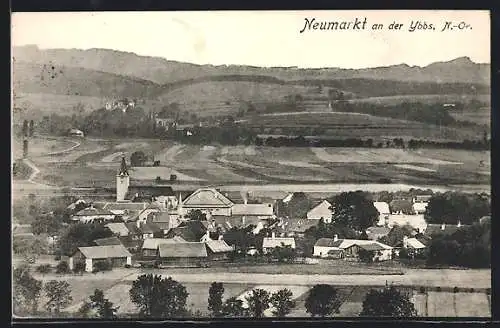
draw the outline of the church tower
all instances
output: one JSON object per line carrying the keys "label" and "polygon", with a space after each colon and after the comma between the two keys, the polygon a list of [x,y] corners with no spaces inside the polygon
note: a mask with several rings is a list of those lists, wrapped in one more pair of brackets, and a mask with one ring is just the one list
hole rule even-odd
{"label": "church tower", "polygon": [[126,195],[128,191],[130,179],[125,159],[124,155],[122,158],[120,170],[117,175],[116,178],[116,200],[117,202],[124,201]]}

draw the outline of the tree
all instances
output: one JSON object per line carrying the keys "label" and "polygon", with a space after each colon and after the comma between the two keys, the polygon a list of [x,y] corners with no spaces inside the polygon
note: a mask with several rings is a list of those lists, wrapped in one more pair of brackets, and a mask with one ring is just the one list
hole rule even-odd
{"label": "tree", "polygon": [[56,267],[56,273],[61,274],[69,273],[70,271],[68,263],[66,261],[62,261],[58,263]]}
{"label": "tree", "polygon": [[14,313],[20,314],[21,313],[26,312],[34,314],[37,310],[38,302],[42,288],[42,282],[33,278],[29,271],[29,266],[24,265],[14,269],[13,274],[13,299]]}
{"label": "tree", "polygon": [[246,309],[243,306],[243,302],[235,297],[231,297],[224,302],[223,308],[223,312],[224,316],[229,317],[244,317],[246,313]]}
{"label": "tree", "polygon": [[417,315],[414,305],[410,300],[408,296],[401,293],[392,285],[381,290],[372,290],[367,294],[363,303],[363,308],[359,316],[368,316],[377,317],[379,316],[400,318],[413,317]]}
{"label": "tree", "polygon": [[53,312],[56,314],[60,313],[61,309],[67,306],[71,303],[72,299],[71,292],[71,288],[68,282],[62,281],[53,280],[46,283],[44,289],[48,300],[46,304],[46,308],[48,312]]}
{"label": "tree", "polygon": [[38,217],[36,219],[32,224],[32,228],[33,234],[38,235],[44,233],[46,233],[50,235],[54,235],[58,233],[62,226],[62,222],[53,216],[54,215],[46,214]]}
{"label": "tree", "polygon": [[285,245],[283,244],[280,246],[278,246],[273,249],[271,254],[273,258],[277,258],[279,262],[290,262],[294,260],[297,255],[296,250],[289,245]]}
{"label": "tree", "polygon": [[63,232],[59,242],[60,251],[62,255],[71,256],[77,249],[79,247],[91,246],[93,241],[97,239],[103,238],[112,237],[113,235],[112,231],[103,224],[91,224],[77,223],[69,226],[67,230]]}
{"label": "tree", "polygon": [[248,309],[251,315],[256,318],[262,318],[264,315],[264,311],[269,308],[269,303],[270,299],[269,294],[266,290],[262,289],[254,289],[249,296],[245,297],[248,304]]}
{"label": "tree", "polygon": [[164,279],[159,275],[145,274],[138,277],[133,283],[129,293],[132,302],[138,306],[141,315],[152,318],[178,317],[184,314],[186,310],[186,303],[188,294],[184,286],[170,277]]}
{"label": "tree", "polygon": [[358,257],[361,262],[369,263],[373,262],[374,257],[376,252],[367,250],[361,248],[358,252]]}
{"label": "tree", "polygon": [[402,226],[396,225],[392,228],[386,236],[380,237],[378,241],[387,245],[391,246],[396,247],[403,242],[403,238],[406,236],[407,237],[411,237],[412,233],[414,230],[412,226],[408,224]]}
{"label": "tree", "polygon": [[208,305],[208,309],[211,313],[213,317],[219,317],[223,315],[223,298],[224,288],[222,283],[213,282],[210,287],[209,292]]}
{"label": "tree", "polygon": [[308,295],[305,302],[306,311],[312,315],[310,316],[318,316],[325,317],[331,314],[339,309],[341,304],[339,298],[337,289],[330,285],[324,284],[320,284],[313,286]]}
{"label": "tree", "polygon": [[285,288],[278,291],[272,294],[270,301],[273,306],[273,314],[278,317],[284,317],[291,312],[291,311],[296,305],[292,298],[293,294],[290,290]]}
{"label": "tree", "polygon": [[136,152],[132,153],[130,158],[131,166],[137,167],[142,166],[144,166],[144,164],[147,160],[147,158],[143,151],[134,151]]}
{"label": "tree", "polygon": [[95,289],[94,294],[89,297],[90,301],[91,302],[85,301],[79,311],[79,313],[85,317],[88,317],[91,311],[95,311],[96,318],[107,319],[116,319],[117,317],[116,313],[119,307],[114,307],[113,303],[104,297],[103,291],[99,289]]}
{"label": "tree", "polygon": [[188,213],[188,217],[192,220],[201,221],[205,221],[206,219],[206,214],[201,211],[202,210],[197,209],[196,210],[192,210]]}
{"label": "tree", "polygon": [[363,231],[372,226],[378,221],[379,214],[368,194],[360,191],[354,192],[344,192],[334,197],[331,202],[334,209],[334,213],[332,217],[332,222],[343,225],[358,231]]}

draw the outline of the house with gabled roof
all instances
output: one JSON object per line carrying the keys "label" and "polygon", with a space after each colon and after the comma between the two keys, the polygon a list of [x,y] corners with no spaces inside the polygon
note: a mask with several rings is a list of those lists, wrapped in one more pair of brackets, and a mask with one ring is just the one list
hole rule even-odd
{"label": "house with gabled roof", "polygon": [[207,248],[206,244],[202,242],[182,242],[178,243],[174,243],[170,244],[165,243],[159,245],[159,259],[162,264],[171,265],[181,265],[185,266],[198,265],[206,261],[208,257]]}
{"label": "house with gabled roof", "polygon": [[292,237],[276,237],[275,233],[273,232],[272,231],[271,237],[266,237],[263,239],[262,248],[263,253],[266,254],[271,252],[277,247],[282,247],[289,246],[293,249],[297,248],[296,247],[295,239]]}
{"label": "house with gabled roof", "polygon": [[231,208],[233,207],[234,203],[229,199],[217,190],[213,188],[200,188],[194,192],[185,199],[180,201],[179,207],[179,214],[183,216],[187,215],[190,211],[195,210],[200,210],[205,213],[210,213],[213,215],[220,215],[231,216]]}
{"label": "house with gabled roof", "polygon": [[175,237],[173,238],[148,238],[144,240],[142,245],[141,248],[141,253],[144,258],[154,258],[158,257],[158,250],[160,245],[163,244],[169,244],[182,242],[186,242],[185,240],[179,237]]}
{"label": "house with gabled roof", "polygon": [[128,228],[124,222],[110,222],[105,225],[115,236],[122,237],[129,236],[130,232]]}
{"label": "house with gabled roof", "polygon": [[70,270],[74,269],[77,263],[85,263],[85,271],[92,272],[96,263],[99,262],[108,262],[111,266],[116,267],[132,264],[132,254],[122,245],[106,245],[103,246],[78,247],[77,251],[75,251],[69,259],[69,266]]}
{"label": "house with gabled roof", "polygon": [[331,222],[333,213],[332,204],[326,200],[322,200],[321,202],[316,205],[311,209],[308,211],[306,216],[308,220],[318,220],[323,219],[325,223],[329,223]]}

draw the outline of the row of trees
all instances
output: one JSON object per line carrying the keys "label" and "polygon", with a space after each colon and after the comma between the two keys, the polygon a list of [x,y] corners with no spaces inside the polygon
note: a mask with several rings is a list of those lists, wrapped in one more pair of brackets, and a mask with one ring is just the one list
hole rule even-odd
{"label": "row of trees", "polygon": [[430,199],[424,216],[427,223],[442,224],[457,224],[459,221],[463,224],[471,224],[475,222],[478,222],[481,217],[489,215],[491,212],[491,208],[490,197],[485,194],[468,194],[456,192],[448,192],[444,193],[435,193]]}

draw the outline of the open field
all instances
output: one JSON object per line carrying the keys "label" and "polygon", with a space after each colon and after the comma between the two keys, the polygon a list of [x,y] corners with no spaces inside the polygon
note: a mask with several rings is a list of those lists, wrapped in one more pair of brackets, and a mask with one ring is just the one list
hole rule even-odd
{"label": "open field", "polygon": [[[159,176],[167,181],[171,174],[176,174],[178,186],[191,183],[218,184],[270,184],[323,183],[321,184],[346,183],[367,184],[389,179],[393,183],[421,185],[433,185],[490,184],[490,152],[443,149],[428,149],[410,150],[402,149],[332,148],[231,146],[210,145],[204,146],[186,145],[158,140],[140,139],[116,140],[51,138],[46,144],[42,138],[34,138],[32,143],[39,146],[37,152],[29,157],[40,171],[35,180],[40,183],[46,183],[59,186],[113,186],[116,173],[123,153],[129,159],[131,152],[142,150],[149,157],[160,161],[160,167],[139,167],[130,169],[132,180],[150,182]],[[315,187],[317,192],[329,192],[329,187]]]}
{"label": "open field", "polygon": [[396,105],[405,102],[419,102],[431,104],[434,103],[443,103],[468,102],[473,99],[476,99],[481,101],[490,102],[491,97],[487,94],[481,95],[474,95],[452,94],[429,94],[425,95],[398,95],[394,96],[374,97],[369,97],[350,100],[352,102],[363,102],[379,104],[386,105]]}

